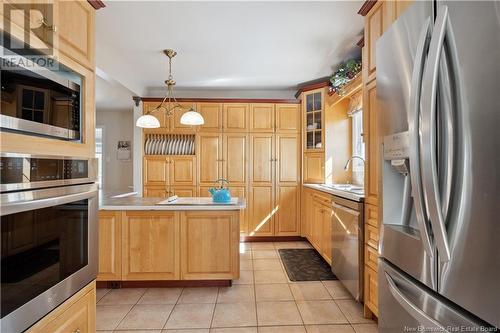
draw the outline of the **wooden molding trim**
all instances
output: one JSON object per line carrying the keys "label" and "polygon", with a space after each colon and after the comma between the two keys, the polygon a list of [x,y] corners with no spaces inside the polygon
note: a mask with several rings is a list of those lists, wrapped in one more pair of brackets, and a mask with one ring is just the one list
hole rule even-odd
{"label": "wooden molding trim", "polygon": [[101,8],[103,8],[105,7],[105,3],[104,5],[103,1],[99,0],[88,0],[89,4],[95,9],[97,10]]}
{"label": "wooden molding trim", "polygon": [[365,43],[364,39],[364,35],[356,44],[357,46],[361,48],[364,47],[364,43]]}
{"label": "wooden molding trim", "polygon": [[[179,102],[208,102],[231,103],[270,103],[291,104],[300,104],[300,100],[296,99],[246,99],[224,98],[175,98]],[[161,102],[163,99],[163,97],[141,97],[140,99],[144,102]]]}
{"label": "wooden molding trim", "polygon": [[247,242],[278,242],[282,241],[284,242],[303,241],[307,241],[307,239],[303,237],[299,236],[242,236],[241,238],[240,236],[240,241]]}
{"label": "wooden molding trim", "polygon": [[230,287],[232,284],[232,280],[164,280],[154,280],[150,281],[97,281],[96,284],[97,288],[117,289],[122,288],[156,288],[179,287]]}
{"label": "wooden molding trim", "polygon": [[376,4],[377,0],[366,0],[363,4],[361,8],[359,9],[358,14],[363,15],[361,16],[366,16],[372,7]]}
{"label": "wooden molding trim", "polygon": [[311,81],[301,84],[298,86],[298,90],[295,95],[296,99],[297,98],[299,97],[301,93],[308,91],[326,87],[330,85],[329,77],[325,77],[320,79]]}

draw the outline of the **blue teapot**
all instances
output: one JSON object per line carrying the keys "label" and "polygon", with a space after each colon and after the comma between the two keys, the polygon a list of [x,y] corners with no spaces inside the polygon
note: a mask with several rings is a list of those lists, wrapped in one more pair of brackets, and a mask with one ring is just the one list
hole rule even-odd
{"label": "blue teapot", "polygon": [[229,203],[231,200],[231,196],[230,191],[228,187],[224,187],[224,182],[229,185],[229,182],[225,179],[217,179],[216,183],[220,182],[220,186],[217,188],[213,187],[208,189],[209,193],[213,196],[212,197],[213,202],[218,203]]}

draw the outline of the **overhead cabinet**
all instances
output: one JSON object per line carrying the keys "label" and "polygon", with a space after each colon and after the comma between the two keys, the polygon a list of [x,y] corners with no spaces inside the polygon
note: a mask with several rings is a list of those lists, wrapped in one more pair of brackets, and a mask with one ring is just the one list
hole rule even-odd
{"label": "overhead cabinet", "polygon": [[250,104],[250,132],[266,132],[273,133],[275,130],[275,104],[260,103]]}
{"label": "overhead cabinet", "polygon": [[223,130],[227,132],[244,132],[248,130],[249,116],[249,104],[243,103],[232,103],[228,104],[224,104],[223,109]]}

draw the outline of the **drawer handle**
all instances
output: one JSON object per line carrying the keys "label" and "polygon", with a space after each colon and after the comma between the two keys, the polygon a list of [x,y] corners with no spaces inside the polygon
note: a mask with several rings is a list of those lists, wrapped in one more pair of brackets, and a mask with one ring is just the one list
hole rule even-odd
{"label": "drawer handle", "polygon": [[74,333],[81,333],[81,332],[79,328],[75,330]]}

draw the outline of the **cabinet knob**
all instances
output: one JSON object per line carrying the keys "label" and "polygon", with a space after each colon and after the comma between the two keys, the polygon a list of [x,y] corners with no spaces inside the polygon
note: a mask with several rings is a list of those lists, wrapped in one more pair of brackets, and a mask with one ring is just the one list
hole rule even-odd
{"label": "cabinet knob", "polygon": [[80,329],[77,329],[73,332],[76,333],[81,333]]}

